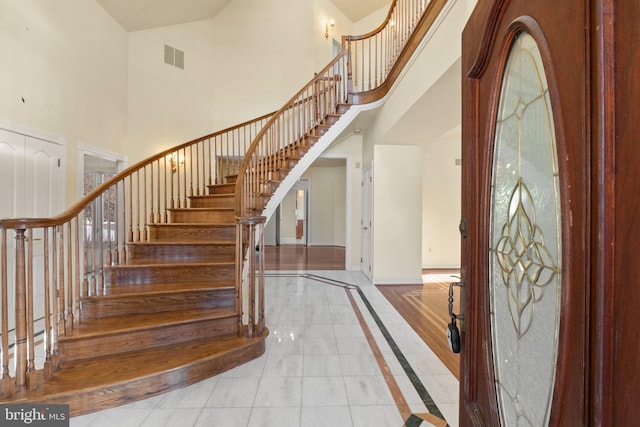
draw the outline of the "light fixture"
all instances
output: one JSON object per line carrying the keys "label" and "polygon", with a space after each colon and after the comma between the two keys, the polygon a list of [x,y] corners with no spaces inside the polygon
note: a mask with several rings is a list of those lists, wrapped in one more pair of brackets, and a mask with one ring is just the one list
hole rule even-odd
{"label": "light fixture", "polygon": [[325,23],[325,30],[324,35],[325,39],[328,39],[331,32],[335,25],[335,22],[333,18]]}
{"label": "light fixture", "polygon": [[180,167],[184,167],[185,161],[184,157],[183,156],[179,156],[176,154],[171,154],[168,156],[172,173],[178,172],[177,171],[179,166]]}

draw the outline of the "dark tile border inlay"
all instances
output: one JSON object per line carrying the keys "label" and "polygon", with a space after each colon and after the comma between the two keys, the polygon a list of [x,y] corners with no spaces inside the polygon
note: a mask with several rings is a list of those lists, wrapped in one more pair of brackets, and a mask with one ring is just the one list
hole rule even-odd
{"label": "dark tile border inlay", "polygon": [[[445,419],[438,407],[420,379],[400,349],[384,324],[358,285],[349,283],[326,277],[313,274],[301,273],[284,273],[280,274],[265,274],[265,277],[301,277],[336,286],[343,287],[349,289],[356,290],[358,294],[367,308],[404,371],[429,412],[433,415],[443,420]],[[413,414],[407,421],[406,427],[418,426],[421,424],[407,424],[410,422],[416,423],[416,419],[422,422],[422,420]]]}
{"label": "dark tile border inlay", "polygon": [[404,426],[407,427],[418,427],[422,424],[423,420],[415,415],[412,414],[405,422]]}

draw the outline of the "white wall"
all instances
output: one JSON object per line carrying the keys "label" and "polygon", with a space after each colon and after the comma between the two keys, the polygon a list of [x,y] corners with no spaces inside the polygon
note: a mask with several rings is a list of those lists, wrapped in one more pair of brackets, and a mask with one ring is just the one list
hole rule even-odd
{"label": "white wall", "polygon": [[76,157],[74,153],[79,142],[121,154],[125,152],[127,97],[127,34],[95,1],[77,0],[0,0],[0,49],[3,59],[0,69],[0,120],[29,129],[38,130],[66,139],[68,157],[66,206],[76,200]]}
{"label": "white wall", "polygon": [[374,150],[373,183],[373,283],[378,284],[421,284],[422,212],[422,146],[386,145],[375,145]]}
{"label": "white wall", "polygon": [[458,126],[441,137],[431,141],[424,145],[423,158],[422,247],[422,268],[460,268],[460,235],[458,230],[461,208],[461,166],[456,165],[456,159],[461,159],[461,128]]}

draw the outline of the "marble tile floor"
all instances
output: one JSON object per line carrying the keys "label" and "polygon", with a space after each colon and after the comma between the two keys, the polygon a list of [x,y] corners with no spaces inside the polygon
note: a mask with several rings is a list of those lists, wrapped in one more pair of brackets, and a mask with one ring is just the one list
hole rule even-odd
{"label": "marble tile floor", "polygon": [[[266,318],[270,333],[263,356],[242,366],[188,387],[146,400],[70,419],[70,426],[171,427],[207,426],[233,427],[276,426],[395,427],[432,426],[458,426],[458,382],[455,378],[382,295],[361,272],[335,271],[315,271],[301,272],[271,271],[266,279]],[[373,347],[366,337],[373,337]],[[446,422],[440,420],[432,414],[440,415]],[[365,324],[361,325],[357,312]]]}

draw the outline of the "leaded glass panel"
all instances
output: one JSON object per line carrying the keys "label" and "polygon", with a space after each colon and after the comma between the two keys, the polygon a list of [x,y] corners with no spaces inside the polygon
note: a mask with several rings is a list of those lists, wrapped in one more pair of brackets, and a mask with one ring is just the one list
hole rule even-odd
{"label": "leaded glass panel", "polygon": [[520,32],[511,46],[503,77],[497,117],[492,175],[490,228],[489,287],[491,310],[491,327],[496,390],[502,426],[548,426],[556,367],[560,314],[561,266],[561,214],[556,139],[548,85],[540,52],[534,38],[526,32]]}

